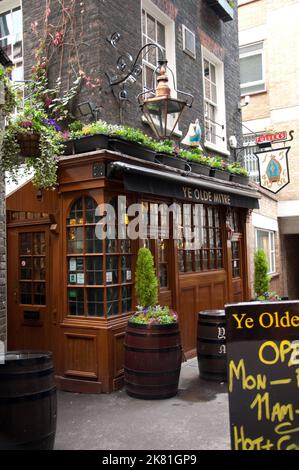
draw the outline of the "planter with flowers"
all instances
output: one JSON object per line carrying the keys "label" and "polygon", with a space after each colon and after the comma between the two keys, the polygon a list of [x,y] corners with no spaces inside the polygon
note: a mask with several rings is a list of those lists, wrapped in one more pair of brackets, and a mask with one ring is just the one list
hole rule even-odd
{"label": "planter with flowers", "polygon": [[97,121],[87,125],[83,125],[80,121],[76,121],[69,125],[69,134],[64,134],[69,139],[66,141],[67,145],[65,153],[69,152],[73,154],[72,149],[76,154],[89,152],[94,151],[100,149],[108,149],[108,136],[111,131],[111,126],[103,121]]}
{"label": "planter with flowers", "polygon": [[58,158],[63,151],[61,132],[60,127],[54,119],[48,119],[47,115],[37,105],[33,106],[27,103],[24,108],[23,112],[11,118],[6,127],[3,140],[1,164],[2,170],[9,172],[11,180],[16,180],[20,172],[24,174],[34,172],[33,183],[40,188],[51,188],[55,186],[57,181],[57,166]]}
{"label": "planter with flowers", "polygon": [[135,277],[135,286],[138,302],[143,306],[137,307],[137,311],[130,319],[126,330],[125,343],[125,359],[124,363],[126,392],[132,397],[144,399],[162,399],[171,397],[177,394],[182,358],[182,350],[177,315],[168,307],[157,306],[158,288],[158,282],[155,271],[153,257],[150,251],[146,248],[141,248],[138,253],[137,266]]}
{"label": "planter with flowers", "polygon": [[230,181],[240,184],[244,185],[248,185],[249,183],[249,177],[248,172],[245,168],[241,166],[239,162],[235,162],[233,163],[228,165],[227,168],[230,174]]}
{"label": "planter with flowers", "polygon": [[32,182],[36,187],[47,189],[54,188],[57,183],[57,168],[59,157],[64,153],[63,134],[61,123],[65,123],[69,116],[68,105],[78,91],[81,81],[81,76],[75,77],[73,84],[67,91],[63,92],[60,78],[57,79],[53,88],[49,88],[47,72],[48,61],[43,55],[44,49],[40,48],[36,54],[37,62],[32,69],[31,80],[26,84],[25,97],[25,105],[20,100],[18,114],[14,113],[17,102],[6,118],[7,123],[4,133],[1,160],[1,169],[8,173],[8,178],[17,182],[19,175],[33,174]]}
{"label": "planter with flowers", "polygon": [[187,163],[187,165],[190,169],[191,172],[202,175],[209,176],[210,174],[210,162],[208,157],[204,156],[200,150],[198,149],[194,149],[191,151],[181,150],[180,153],[181,156],[186,159]]}
{"label": "planter with flowers", "polygon": [[150,137],[139,129],[136,129],[128,127],[116,127],[110,132],[109,143],[109,149],[116,151],[138,158],[143,159],[154,162],[155,160],[155,141]]}
{"label": "planter with flowers", "polygon": [[185,170],[186,160],[180,155],[175,154],[175,148],[174,143],[170,140],[166,140],[161,142],[156,142],[155,147],[156,153],[156,157],[155,161],[160,164],[166,165],[178,169]]}
{"label": "planter with flowers", "polygon": [[212,176],[218,179],[229,181],[230,177],[230,173],[226,170],[226,166],[224,161],[219,157],[211,157],[210,159],[209,157],[209,162],[211,169],[210,176]]}

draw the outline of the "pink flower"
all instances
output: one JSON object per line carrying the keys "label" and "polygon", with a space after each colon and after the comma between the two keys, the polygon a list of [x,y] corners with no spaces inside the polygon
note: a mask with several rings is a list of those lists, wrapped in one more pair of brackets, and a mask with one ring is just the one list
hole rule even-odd
{"label": "pink flower", "polygon": [[56,32],[54,37],[53,42],[54,46],[56,46],[56,47],[62,44],[63,37],[63,33],[61,32]]}
{"label": "pink flower", "polygon": [[36,21],[34,22],[32,22],[31,25],[31,30],[33,34],[37,34],[37,30],[38,22]]}
{"label": "pink flower", "polygon": [[46,96],[45,99],[45,105],[48,109],[49,107],[52,103],[53,102],[51,98],[48,96]]}
{"label": "pink flower", "polygon": [[68,140],[70,136],[70,132],[66,130],[64,131],[63,131],[62,135],[64,140]]}

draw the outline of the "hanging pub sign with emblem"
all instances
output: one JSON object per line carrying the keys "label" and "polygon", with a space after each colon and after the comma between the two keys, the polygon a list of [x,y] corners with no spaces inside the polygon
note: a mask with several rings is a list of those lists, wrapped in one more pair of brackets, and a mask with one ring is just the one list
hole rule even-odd
{"label": "hanging pub sign with emblem", "polygon": [[[277,193],[290,183],[288,159],[289,147],[272,148],[272,147],[255,153],[258,160],[259,170],[260,186],[270,191],[275,194]],[[287,137],[287,132],[274,134],[272,135],[277,137],[276,140],[272,139],[270,143],[280,142]],[[290,131],[290,140],[284,140],[284,143],[289,142],[293,139],[293,131]],[[270,136],[261,136],[265,138]],[[263,140],[258,143],[264,143]],[[269,142],[271,140],[265,139]]]}
{"label": "hanging pub sign with emblem", "polygon": [[256,153],[258,160],[259,166],[260,186],[276,194],[287,185],[290,181],[289,175],[288,158],[289,147],[266,151],[264,152]]}

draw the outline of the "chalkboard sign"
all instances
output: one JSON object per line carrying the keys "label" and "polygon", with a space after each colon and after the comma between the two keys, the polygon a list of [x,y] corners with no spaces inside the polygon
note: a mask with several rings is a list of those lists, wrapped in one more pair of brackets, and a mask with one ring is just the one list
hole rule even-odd
{"label": "chalkboard sign", "polygon": [[244,303],[226,306],[227,322],[227,355],[231,442],[232,450],[299,450],[299,301],[288,301],[286,302],[258,302]]}

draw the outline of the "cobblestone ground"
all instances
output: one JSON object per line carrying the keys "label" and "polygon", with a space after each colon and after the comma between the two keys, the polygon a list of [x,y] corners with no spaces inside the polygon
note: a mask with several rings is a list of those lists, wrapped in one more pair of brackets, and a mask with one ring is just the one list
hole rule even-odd
{"label": "cobblestone ground", "polygon": [[229,430],[227,385],[199,380],[197,362],[196,358],[183,364],[178,396],[170,399],[155,401],[147,401],[134,399],[127,396],[124,390],[119,391],[109,395],[88,395],[59,392],[58,397],[58,417],[56,441],[55,449],[126,450],[176,450],[229,449]]}

